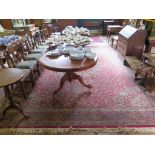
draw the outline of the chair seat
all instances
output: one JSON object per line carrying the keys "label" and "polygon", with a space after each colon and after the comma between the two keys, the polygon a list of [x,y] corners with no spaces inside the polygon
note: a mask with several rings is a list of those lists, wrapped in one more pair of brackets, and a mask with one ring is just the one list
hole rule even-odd
{"label": "chair seat", "polygon": [[43,49],[39,48],[41,49],[38,48],[36,49],[30,50],[31,53],[44,53],[48,50],[47,49]]}
{"label": "chair seat", "polygon": [[41,54],[37,53],[39,54],[35,53],[37,54],[30,54],[25,57],[26,62],[28,60],[39,60],[39,58],[43,55]]}
{"label": "chair seat", "polygon": [[24,76],[21,80],[21,81],[25,81],[26,78],[27,80],[27,78],[30,74],[31,70],[29,69],[22,69],[23,73],[24,71]]}
{"label": "chair seat", "polygon": [[44,43],[41,43],[41,46],[47,46],[47,43],[49,42],[45,41]]}
{"label": "chair seat", "polygon": [[29,69],[33,70],[35,67],[37,63],[37,61],[35,60],[31,60],[29,61],[23,61],[17,64],[16,67],[22,69]]}
{"label": "chair seat", "polygon": [[36,48],[41,49],[48,49],[50,47],[47,45],[41,44],[43,45],[40,45]]}
{"label": "chair seat", "polygon": [[146,78],[144,79],[149,78],[153,78],[154,76],[154,67],[146,65],[147,64],[142,64],[137,70],[136,69],[135,78],[139,77]]}

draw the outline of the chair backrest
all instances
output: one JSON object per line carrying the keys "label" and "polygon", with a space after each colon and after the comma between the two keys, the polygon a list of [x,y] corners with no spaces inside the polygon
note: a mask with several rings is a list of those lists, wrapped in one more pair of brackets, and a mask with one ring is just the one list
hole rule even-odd
{"label": "chair backrest", "polygon": [[1,24],[0,25],[0,32],[4,32],[5,30]]}
{"label": "chair backrest", "polygon": [[45,29],[41,29],[43,30],[40,30],[41,38],[43,43],[44,43],[47,37],[46,36],[44,30],[45,32]]}
{"label": "chair backrest", "polygon": [[36,47],[37,49],[37,41],[36,32],[32,33],[31,37],[31,41],[33,45],[34,50]]}
{"label": "chair backrest", "polygon": [[4,65],[3,59],[0,57],[0,70],[6,68]]}
{"label": "chair backrest", "polygon": [[4,55],[8,65],[10,68],[15,67],[16,63],[17,65],[17,60],[15,60],[14,55],[13,53],[13,55],[8,52],[10,51],[6,50],[4,51]]}
{"label": "chair backrest", "polygon": [[31,41],[30,40],[28,35],[26,35],[21,39],[20,44],[22,49],[27,50],[28,53],[30,53],[30,50],[33,49],[33,45]]}
{"label": "chair backrest", "polygon": [[38,41],[37,40],[36,35],[37,34],[33,33],[30,35],[26,34],[23,38],[21,43],[22,49],[23,50],[28,52],[28,54],[31,54],[31,50],[37,48]]}
{"label": "chair backrest", "polygon": [[49,36],[54,32],[56,32],[58,28],[59,27],[54,26],[53,24],[49,24],[47,27],[48,32]]}
{"label": "chair backrest", "polygon": [[51,33],[49,33],[48,28],[45,28],[42,30],[44,35],[45,39],[49,38],[51,35]]}
{"label": "chair backrest", "polygon": [[34,35],[36,34],[31,34],[33,35],[26,34],[25,37],[25,41],[26,41],[28,46],[29,46],[30,49],[32,49],[36,48],[36,41]]}
{"label": "chair backrest", "polygon": [[21,49],[20,42],[16,42],[16,44],[12,44],[8,45],[7,49],[4,51],[4,56],[6,60],[9,67],[12,68],[10,67],[15,67],[17,63],[21,62],[24,58],[24,57],[23,53]]}
{"label": "chair backrest", "polygon": [[43,43],[42,39],[42,35],[40,31],[40,30],[36,32],[35,33],[36,41],[37,45],[41,45],[41,43]]}

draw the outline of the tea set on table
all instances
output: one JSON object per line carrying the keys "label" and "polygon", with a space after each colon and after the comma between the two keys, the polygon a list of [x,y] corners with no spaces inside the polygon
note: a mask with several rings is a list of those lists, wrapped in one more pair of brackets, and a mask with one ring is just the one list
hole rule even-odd
{"label": "tea set on table", "polygon": [[62,34],[79,34],[83,35],[84,34],[88,34],[89,36],[89,30],[86,28],[80,27],[80,28],[76,26],[75,28],[72,26],[67,26],[62,32]]}
{"label": "tea set on table", "polygon": [[63,31],[64,35],[58,34],[59,35],[54,35],[49,38],[48,37],[47,43],[51,44],[51,43],[56,46],[56,49],[52,50],[47,53],[47,56],[52,57],[56,57],[62,55],[68,55],[71,60],[83,60],[84,58],[89,59],[94,59],[96,56],[96,54],[92,52],[90,47],[82,47],[85,45],[91,43],[92,39],[90,37],[86,36],[83,36],[79,33],[81,33],[89,32],[89,30],[85,28],[81,27],[81,28],[76,27],[74,28],[71,26],[67,26]]}
{"label": "tea set on table", "polygon": [[88,47],[84,47],[84,48],[81,46],[80,46],[76,48],[72,46],[60,45],[62,46],[59,46],[54,50],[48,52],[47,55],[47,56],[52,57],[57,57],[61,55],[67,55],[69,56],[71,60],[83,60],[84,58],[89,59],[94,59],[96,57],[96,53],[94,53],[90,50],[92,49]]}
{"label": "tea set on table", "polygon": [[46,44],[56,44],[54,45],[58,46],[65,43],[65,44],[75,46],[85,45],[89,43],[91,43],[92,40],[90,40],[92,39],[86,36],[82,36],[79,34],[74,35],[70,34],[65,34],[67,35],[58,35],[52,36],[49,38],[48,39],[46,42]]}

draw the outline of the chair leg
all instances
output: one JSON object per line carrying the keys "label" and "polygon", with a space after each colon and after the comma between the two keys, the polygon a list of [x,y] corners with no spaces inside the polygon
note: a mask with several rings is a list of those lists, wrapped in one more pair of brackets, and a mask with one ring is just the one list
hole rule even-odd
{"label": "chair leg", "polygon": [[30,76],[31,81],[32,83],[32,87],[36,86],[35,85],[34,76],[33,75],[33,71],[31,71]]}
{"label": "chair leg", "polygon": [[113,48],[113,46],[114,40],[112,36],[111,38],[111,44]]}
{"label": "chair leg", "polygon": [[116,40],[116,49],[117,51],[118,40]]}
{"label": "chair leg", "polygon": [[4,89],[5,95],[6,98],[8,94],[7,93],[6,89]]}
{"label": "chair leg", "polygon": [[21,89],[25,100],[27,98],[25,93],[24,86],[23,82],[21,80],[20,83]]}
{"label": "chair leg", "polygon": [[39,63],[37,61],[37,68],[38,76],[40,76]]}
{"label": "chair leg", "polygon": [[11,90],[13,90],[13,85],[14,87],[13,83],[11,86]]}

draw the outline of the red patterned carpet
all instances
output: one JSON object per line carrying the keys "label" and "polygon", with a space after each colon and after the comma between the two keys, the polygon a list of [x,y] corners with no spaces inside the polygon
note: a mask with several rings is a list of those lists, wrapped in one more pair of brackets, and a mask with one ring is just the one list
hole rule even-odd
{"label": "red patterned carpet", "polygon": [[110,127],[108,128],[117,127],[146,127],[155,126],[155,97],[152,95],[145,94],[142,89],[133,81],[134,75],[129,68],[124,66],[121,58],[117,52],[107,44],[106,40],[102,37],[97,38],[93,38],[93,43],[90,45],[99,58],[96,66],[88,70],[77,73],[82,76],[85,82],[94,85],[90,92],[87,88],[83,87],[78,81],[73,81],[71,84],[67,83],[59,93],[55,97],[53,100],[52,94],[55,89],[59,86],[59,82],[64,73],[55,72],[43,69],[41,76],[36,80],[36,84],[34,88],[29,94],[28,98],[25,102],[23,99],[19,99],[23,101],[21,105],[26,113],[31,116],[27,119],[22,119],[22,115],[14,110],[8,111],[7,115],[4,120],[0,122],[0,127],[19,127],[35,128],[40,127],[44,128],[65,127]]}

